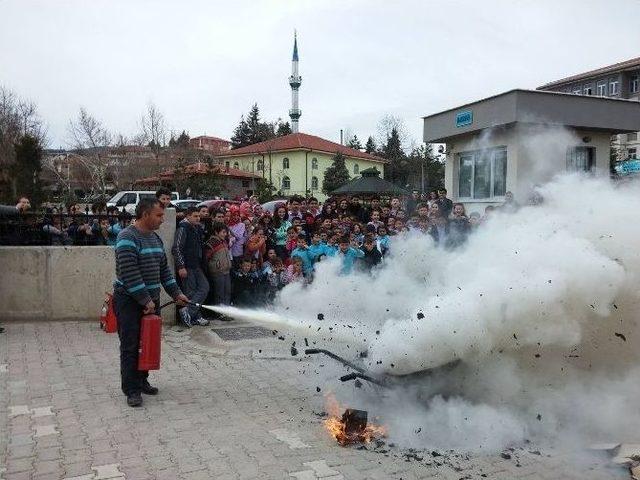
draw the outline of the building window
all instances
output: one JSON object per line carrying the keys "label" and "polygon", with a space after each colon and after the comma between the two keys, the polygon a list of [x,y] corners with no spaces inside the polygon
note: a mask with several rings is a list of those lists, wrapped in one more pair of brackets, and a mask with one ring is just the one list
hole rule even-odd
{"label": "building window", "polygon": [[628,159],[637,159],[637,148],[629,148],[627,151],[628,155]]}
{"label": "building window", "polygon": [[585,85],[583,91],[584,95],[593,95],[593,90],[592,85],[588,84],[589,85]]}
{"label": "building window", "polygon": [[610,89],[609,90],[609,94],[612,95],[617,95],[620,93],[619,90],[619,81],[617,80],[611,80],[609,84]]}
{"label": "building window", "polygon": [[312,157],[312,169],[317,170],[318,168],[318,160],[315,156],[313,159]]}
{"label": "building window", "polygon": [[607,94],[607,85],[606,81],[599,81],[597,84],[597,95],[600,96],[606,96]]}
{"label": "building window", "polygon": [[574,87],[572,92],[573,94],[580,95],[582,92],[582,87],[579,85],[578,85]]}
{"label": "building window", "polygon": [[630,93],[637,93],[640,89],[640,75],[635,75],[631,77],[630,82]]}
{"label": "building window", "polygon": [[459,155],[458,194],[459,198],[488,199],[504,196],[506,191],[507,163],[507,150],[505,146],[495,148],[471,152],[465,152]]}
{"label": "building window", "polygon": [[256,164],[256,170],[261,171],[262,171],[264,167],[263,166],[263,160],[258,160]]}
{"label": "building window", "polygon": [[311,189],[314,190],[318,190],[318,178],[314,176],[311,181]]}
{"label": "building window", "polygon": [[231,162],[227,161],[225,163],[225,168],[228,169],[230,168],[230,163]]}
{"label": "building window", "polygon": [[239,169],[239,164],[238,162],[234,162],[233,167],[235,169]]}
{"label": "building window", "polygon": [[242,183],[242,187],[244,188],[248,188],[250,186],[250,182],[247,180],[243,180]]}
{"label": "building window", "polygon": [[639,140],[638,139],[638,133],[636,132],[632,132],[634,133],[628,133],[626,137],[627,138],[627,142],[631,142]]}
{"label": "building window", "polygon": [[354,175],[358,175],[359,173],[359,165],[357,164],[355,164],[353,168]]}
{"label": "building window", "polygon": [[595,162],[595,147],[581,147],[570,147],[567,149],[566,160],[566,167],[568,172],[592,172]]}
{"label": "building window", "polygon": [[290,190],[291,185],[290,184],[290,179],[288,176],[284,176],[282,180],[282,189],[285,190]]}
{"label": "building window", "polygon": [[284,159],[283,157],[283,169],[289,169],[289,160],[286,156]]}

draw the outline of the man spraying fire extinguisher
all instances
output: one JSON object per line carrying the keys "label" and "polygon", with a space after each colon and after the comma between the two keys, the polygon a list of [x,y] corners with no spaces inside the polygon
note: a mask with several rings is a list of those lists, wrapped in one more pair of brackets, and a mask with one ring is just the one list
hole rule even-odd
{"label": "man spraying fire extinguisher", "polygon": [[141,319],[143,315],[152,314],[158,311],[161,286],[179,305],[185,305],[190,301],[181,291],[167,263],[162,241],[156,232],[164,220],[164,210],[156,198],[141,199],[136,208],[136,219],[134,224],[124,229],[118,234],[115,247],[116,261],[116,277],[113,301],[118,323],[118,332],[120,339],[121,384],[123,393],[127,396],[127,404],[132,407],[142,406],[142,393],[155,396],[159,390],[149,384],[147,371],[138,371],[138,359]]}

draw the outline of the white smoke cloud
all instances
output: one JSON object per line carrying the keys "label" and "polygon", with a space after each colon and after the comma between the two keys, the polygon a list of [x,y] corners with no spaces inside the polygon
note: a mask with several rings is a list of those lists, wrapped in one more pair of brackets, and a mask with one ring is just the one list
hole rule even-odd
{"label": "white smoke cloud", "polygon": [[[640,185],[636,182],[617,186],[606,179],[564,174],[539,189],[545,200],[541,206],[525,207],[513,214],[498,213],[474,233],[464,247],[450,252],[435,247],[429,237],[415,235],[393,239],[392,256],[374,276],[361,273],[341,277],[334,261],[319,265],[314,283],[304,288],[295,284],[284,289],[271,313],[247,312],[248,319],[309,336],[315,333],[317,344],[356,358],[358,351],[369,350],[363,365],[374,374],[397,378],[399,385],[393,402],[378,404],[395,437],[409,446],[417,445],[475,450],[495,449],[526,437],[586,441],[632,439],[640,426],[638,358],[640,298]],[[458,360],[459,366],[427,380],[420,373]],[[415,435],[415,425],[422,425],[421,435]],[[402,415],[397,415],[397,404],[403,404]]]}

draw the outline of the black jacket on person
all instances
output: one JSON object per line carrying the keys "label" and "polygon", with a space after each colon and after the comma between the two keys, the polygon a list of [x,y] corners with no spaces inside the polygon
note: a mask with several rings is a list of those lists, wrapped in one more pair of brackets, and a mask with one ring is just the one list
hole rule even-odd
{"label": "black jacket on person", "polygon": [[382,260],[382,253],[374,246],[370,251],[366,248],[360,248],[364,252],[364,256],[362,260],[365,267],[369,270],[380,263]]}
{"label": "black jacket on person", "polygon": [[471,226],[467,217],[462,217],[458,218],[454,217],[449,220],[449,236],[447,246],[451,247],[455,247],[460,245],[464,243],[469,235]]}
{"label": "black jacket on person", "polygon": [[440,213],[445,217],[449,217],[452,211],[453,207],[453,203],[451,199],[444,197],[446,198],[439,198],[437,201],[441,211]]}
{"label": "black jacket on person", "polygon": [[203,255],[203,229],[199,226],[190,224],[186,219],[180,222],[177,228],[172,252],[174,256],[176,269],[185,268],[190,269],[203,268],[204,264]]}

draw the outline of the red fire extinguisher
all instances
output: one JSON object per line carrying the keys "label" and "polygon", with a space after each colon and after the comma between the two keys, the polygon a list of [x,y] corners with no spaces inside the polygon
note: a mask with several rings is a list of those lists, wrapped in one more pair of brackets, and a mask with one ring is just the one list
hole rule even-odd
{"label": "red fire extinguisher", "polygon": [[161,345],[162,321],[161,316],[154,314],[147,314],[141,318],[138,366],[138,370],[158,370],[160,367]]}
{"label": "red fire extinguisher", "polygon": [[100,327],[104,332],[109,333],[113,333],[117,331],[117,319],[114,308],[113,303],[113,294],[107,293],[102,307],[100,319]]}
{"label": "red fire extinguisher", "polygon": [[[139,351],[138,366],[138,370],[144,371],[151,370],[157,370],[160,368],[161,346],[162,320],[160,316],[156,314],[147,314],[141,318]],[[174,303],[174,301],[170,301],[156,308],[158,312],[166,306]]]}

